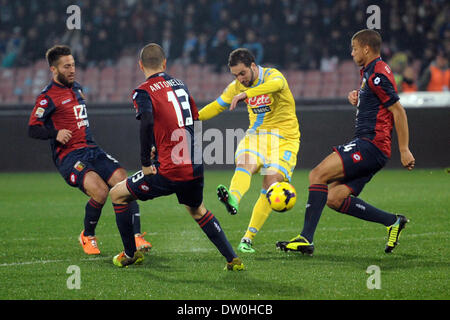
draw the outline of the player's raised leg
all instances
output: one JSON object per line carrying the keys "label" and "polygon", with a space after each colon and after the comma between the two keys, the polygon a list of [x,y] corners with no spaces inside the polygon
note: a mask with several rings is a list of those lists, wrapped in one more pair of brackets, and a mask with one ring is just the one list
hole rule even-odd
{"label": "player's raised leg", "polygon": [[239,271],[245,269],[244,265],[241,260],[236,254],[232,248],[225,234],[225,233],[216,217],[212,213],[212,212],[206,209],[203,203],[198,207],[191,207],[186,205],[187,210],[195,220],[206,235],[209,239],[216,247],[219,251],[225,258],[227,262],[225,269],[232,271]]}
{"label": "player's raised leg", "polygon": [[[140,209],[138,204],[136,200],[129,203],[129,210],[131,211],[133,226],[133,230],[135,238],[136,246],[139,251],[143,251],[145,252],[149,251],[152,247],[151,243],[145,240],[144,235],[146,234],[141,232],[140,213]],[[127,173],[125,169],[119,168],[114,172],[109,180],[108,179],[108,184],[113,187],[120,182],[127,179]]]}
{"label": "player's raised leg", "polygon": [[120,253],[113,258],[113,262],[116,266],[123,267],[132,264],[143,262],[143,253],[137,250],[133,229],[133,219],[129,204],[135,200],[129,191],[126,185],[126,180],[123,180],[113,187],[110,192],[111,199],[116,216],[116,223],[120,233],[124,247],[124,251]]}
{"label": "player's raised leg", "polygon": [[85,173],[83,180],[83,187],[84,191],[90,198],[85,207],[84,230],[80,233],[79,240],[81,246],[86,254],[93,255],[101,254],[97,244],[97,240],[95,236],[95,230],[101,215],[102,209],[108,197],[109,188],[100,176],[95,171],[89,171]]}
{"label": "player's raised leg", "polygon": [[250,153],[244,153],[237,157],[236,162],[236,168],[230,184],[230,188],[228,189],[223,185],[219,185],[217,188],[217,194],[219,199],[225,206],[228,212],[233,215],[238,213],[239,207],[239,203],[243,197],[250,187],[252,175],[257,171],[258,167],[255,159]]}

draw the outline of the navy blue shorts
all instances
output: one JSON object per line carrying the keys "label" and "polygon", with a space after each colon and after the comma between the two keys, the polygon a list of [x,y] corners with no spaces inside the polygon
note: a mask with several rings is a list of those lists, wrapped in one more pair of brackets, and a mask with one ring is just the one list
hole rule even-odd
{"label": "navy blue shorts", "polygon": [[345,177],[341,182],[346,185],[352,190],[352,194],[356,196],[360,194],[364,187],[378,171],[384,167],[388,160],[388,159],[374,144],[367,140],[363,139],[356,139],[350,142],[333,148],[333,150],[339,154],[341,158],[344,170]]}
{"label": "navy blue shorts", "polygon": [[139,171],[127,179],[126,185],[133,197],[142,201],[150,200],[162,196],[167,196],[175,193],[180,204],[183,204],[193,208],[198,208],[203,201],[203,191],[204,181],[203,177],[187,181],[173,181],[166,178],[158,173],[154,175],[145,176],[142,171]]}
{"label": "navy blue shorts", "polygon": [[57,169],[68,184],[73,187],[78,187],[81,191],[85,192],[84,187],[83,188],[85,174],[90,171],[95,171],[106,183],[117,169],[122,168],[118,161],[98,147],[93,147],[89,148],[84,148],[73,151],[63,158],[61,162],[56,164]]}

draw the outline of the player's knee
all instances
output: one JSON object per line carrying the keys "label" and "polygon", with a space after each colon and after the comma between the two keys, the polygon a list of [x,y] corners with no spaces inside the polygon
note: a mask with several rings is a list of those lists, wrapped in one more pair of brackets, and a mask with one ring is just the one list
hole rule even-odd
{"label": "player's knee", "polygon": [[341,206],[343,201],[345,200],[340,197],[332,197],[328,196],[327,201],[327,203],[326,203],[328,207],[334,210],[338,210]]}
{"label": "player's knee", "polygon": [[91,191],[91,198],[93,198],[96,202],[104,204],[106,202],[109,192],[109,188],[108,188],[105,186],[98,186],[98,187]]}
{"label": "player's knee", "polygon": [[324,173],[321,169],[320,167],[316,167],[310,171],[309,176],[309,183],[311,184],[326,183],[326,178],[324,182]]}

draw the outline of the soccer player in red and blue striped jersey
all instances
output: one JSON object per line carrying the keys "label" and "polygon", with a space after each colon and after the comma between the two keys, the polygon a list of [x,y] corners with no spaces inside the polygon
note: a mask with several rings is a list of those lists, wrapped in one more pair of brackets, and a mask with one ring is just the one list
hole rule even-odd
{"label": "soccer player in red and blue striped jersey", "polygon": [[388,240],[384,251],[389,254],[397,244],[400,233],[408,221],[406,217],[383,211],[365,202],[358,197],[363,188],[380,169],[384,167],[391,155],[391,148],[392,132],[394,125],[396,129],[402,165],[410,171],[414,168],[415,160],[409,148],[409,133],[406,112],[400,103],[393,74],[390,68],[380,57],[381,37],[377,31],[365,29],[355,33],[351,41],[353,61],[361,68],[361,85],[359,90],[350,92],[348,98],[350,103],[357,107],[354,139],[346,144],[335,147],[333,152],[311,171],[309,177],[310,183],[308,201],[305,213],[304,227],[301,234],[289,241],[281,241],[277,243],[277,247],[284,250],[299,251],[303,253],[312,254],[314,250],[313,237],[323,209],[325,205],[341,213],[347,214],[364,220],[379,223],[385,225],[388,231]]}
{"label": "soccer player in red and blue striped jersey", "polygon": [[241,259],[237,257],[217,219],[203,204],[203,166],[201,157],[196,159],[195,141],[194,124],[198,119],[197,107],[184,82],[165,73],[166,65],[166,58],[163,50],[158,44],[150,43],[140,51],[139,65],[147,80],[134,90],[132,98],[136,111],[136,116],[140,123],[141,165],[142,170],[115,186],[110,193],[116,215],[116,220],[125,250],[113,258],[113,263],[117,266],[122,267],[141,262],[143,258],[142,254],[136,250],[132,236],[131,216],[129,210],[129,203],[137,199],[144,201],[176,193],[179,203],[184,205],[203,231],[227,260],[226,269],[231,270],[243,270],[244,266]]}
{"label": "soccer player in red and blue striped jersey", "polygon": [[[80,244],[86,254],[100,254],[95,235],[95,230],[110,188],[127,177],[126,172],[115,159],[106,153],[95,143],[90,130],[85,99],[81,85],[75,81],[75,61],[68,46],[56,45],[48,50],[46,55],[53,77],[50,83],[37,98],[29,120],[28,132],[30,137],[37,139],[50,140],[53,161],[58,170],[68,184],[73,187],[77,187],[90,197],[85,208],[84,228],[79,237]],[[136,245],[144,250],[151,249],[151,244],[144,239],[140,232],[140,217],[138,203],[132,203],[134,218],[134,229]]]}

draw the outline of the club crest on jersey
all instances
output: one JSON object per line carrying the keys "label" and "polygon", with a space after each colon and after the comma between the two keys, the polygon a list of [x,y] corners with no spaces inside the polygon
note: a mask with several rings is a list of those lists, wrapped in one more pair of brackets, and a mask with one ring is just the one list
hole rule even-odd
{"label": "club crest on jersey", "polygon": [[42,118],[45,112],[45,109],[41,107],[39,107],[36,109],[35,116],[38,118]]}
{"label": "club crest on jersey", "polygon": [[80,172],[85,168],[85,163],[84,165],[81,161],[77,161],[74,166],[75,169]]}

